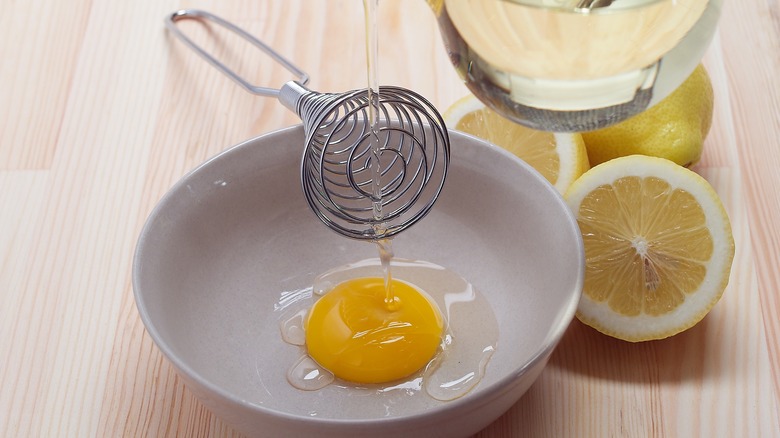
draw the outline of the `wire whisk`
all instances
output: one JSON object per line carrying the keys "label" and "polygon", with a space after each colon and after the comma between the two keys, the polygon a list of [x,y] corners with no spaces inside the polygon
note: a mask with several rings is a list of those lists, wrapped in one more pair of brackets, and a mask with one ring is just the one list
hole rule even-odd
{"label": "wire whisk", "polygon": [[[449,136],[442,117],[431,103],[413,91],[398,87],[380,87],[378,101],[370,102],[367,88],[343,93],[319,93],[306,88],[309,76],[261,41],[229,22],[205,11],[195,10],[181,10],[169,15],[165,21],[168,29],[199,55],[251,93],[278,98],[281,103],[300,117],[304,125],[305,139],[301,170],[301,185],[308,204],[317,217],[331,229],[345,236],[357,239],[374,240],[392,237],[419,221],[431,210],[443,187],[450,158]],[[176,27],[175,21],[192,18],[214,22],[239,35],[270,56],[298,78],[287,82],[279,89],[252,85],[194,43]],[[369,121],[370,105],[375,105],[376,124],[373,130]],[[379,176],[378,193],[375,187],[375,175]],[[378,141],[378,154],[372,147]]]}

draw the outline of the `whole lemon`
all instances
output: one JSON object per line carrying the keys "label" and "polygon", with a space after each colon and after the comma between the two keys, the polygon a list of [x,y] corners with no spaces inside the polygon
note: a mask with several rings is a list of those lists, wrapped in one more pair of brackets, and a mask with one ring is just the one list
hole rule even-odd
{"label": "whole lemon", "polygon": [[697,163],[701,157],[703,143],[712,123],[713,105],[713,91],[711,81],[704,67],[700,64],[688,78],[670,95],[646,111],[615,125],[603,129],[582,133],[590,163],[593,167],[614,158],[637,154],[666,158],[680,165],[687,167]]}

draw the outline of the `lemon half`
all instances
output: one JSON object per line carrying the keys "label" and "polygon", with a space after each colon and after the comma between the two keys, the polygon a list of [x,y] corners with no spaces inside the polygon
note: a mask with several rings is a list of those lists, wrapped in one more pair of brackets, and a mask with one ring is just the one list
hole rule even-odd
{"label": "lemon half", "polygon": [[564,193],[569,186],[585,171],[589,168],[587,152],[581,135],[577,133],[552,133],[534,130],[515,123],[502,117],[486,106],[473,95],[467,95],[456,102],[445,112],[444,119],[448,127],[476,136],[507,150],[525,161],[544,176],[560,193]]}
{"label": "lemon half", "polygon": [[584,174],[569,188],[565,197],[579,224],[585,246],[586,268],[583,295],[576,315],[581,321],[608,335],[628,341],[641,341],[668,337],[690,328],[701,320],[720,298],[728,282],[735,248],[729,219],[718,196],[708,182],[696,173],[665,159],[635,155],[616,159],[594,167]]}

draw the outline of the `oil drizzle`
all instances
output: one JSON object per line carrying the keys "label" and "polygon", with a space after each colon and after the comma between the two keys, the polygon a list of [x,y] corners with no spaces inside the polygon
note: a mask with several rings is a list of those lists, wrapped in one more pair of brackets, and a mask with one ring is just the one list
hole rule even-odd
{"label": "oil drizzle", "polygon": [[[378,0],[363,0],[365,15],[366,49],[367,72],[368,120],[370,127],[371,157],[373,216],[375,223],[373,227],[374,234],[378,236],[384,235],[387,229],[382,208],[381,158],[382,148],[379,135],[380,131],[380,121],[378,116],[380,105],[380,92],[378,82]],[[379,257],[382,262],[385,290],[385,300],[388,310],[396,310],[400,304],[392,290],[392,277],[390,262],[393,256],[392,241],[388,238],[375,240],[379,253]]]}

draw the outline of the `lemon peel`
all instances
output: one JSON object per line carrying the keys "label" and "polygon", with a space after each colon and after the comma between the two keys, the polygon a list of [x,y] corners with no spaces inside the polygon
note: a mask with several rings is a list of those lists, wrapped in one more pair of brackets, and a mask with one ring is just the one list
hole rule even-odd
{"label": "lemon peel", "polygon": [[700,64],[688,78],[674,91],[660,102],[642,113],[612,126],[598,130],[582,133],[591,165],[594,166],[615,158],[636,154],[640,154],[668,159],[682,166],[689,167],[697,163],[701,158],[704,141],[710,129],[712,121],[714,96],[711,81],[704,67]]}

